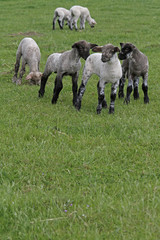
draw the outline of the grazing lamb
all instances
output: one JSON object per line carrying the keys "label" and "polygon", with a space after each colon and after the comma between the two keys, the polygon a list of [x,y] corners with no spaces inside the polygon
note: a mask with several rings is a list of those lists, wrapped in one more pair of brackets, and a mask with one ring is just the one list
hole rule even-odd
{"label": "grazing lamb", "polygon": [[[30,69],[30,73],[27,75],[26,80],[30,80],[30,84],[35,84],[39,85],[41,80],[42,73],[40,72],[39,71],[40,58],[41,58],[40,50],[36,42],[31,38],[24,38],[20,43],[17,51],[16,56],[15,73],[11,81],[17,84],[21,84],[22,82],[22,78],[25,72],[25,65],[28,64]],[[20,60],[22,56],[22,66],[19,75],[19,79],[17,79],[18,72],[20,64]]]}
{"label": "grazing lamb", "polygon": [[85,29],[85,21],[89,21],[88,22],[92,28],[95,26],[96,22],[92,17],[91,19],[90,13],[88,9],[89,8],[78,6],[72,6],[70,10],[71,13],[70,28],[72,31],[74,25],[75,27],[75,29],[78,30],[77,23],[77,22],[80,16],[80,29]]}
{"label": "grazing lamb", "polygon": [[77,42],[72,45],[72,50],[66,51],[62,53],[56,53],[52,54],[48,57],[44,72],[42,76],[41,82],[41,86],[39,92],[39,97],[43,97],[45,90],[45,86],[48,78],[51,74],[52,72],[57,73],[57,75],[55,81],[55,85],[53,93],[52,104],[56,104],[59,94],[63,87],[62,80],[63,76],[66,75],[70,75],[72,78],[72,82],[73,100],[73,104],[74,106],[77,98],[77,84],[79,73],[81,66],[80,58],[82,57],[82,58],[86,60],[89,55],[89,50],[98,45],[92,44],[85,41],[86,40],[82,40]]}
{"label": "grazing lamb", "polygon": [[58,22],[60,29],[63,29],[65,19],[67,21],[68,27],[70,22],[71,16],[71,15],[70,11],[64,8],[56,8],[54,12],[53,23],[53,31],[55,28],[56,20],[58,17]]}
{"label": "grazing lamb", "polygon": [[127,95],[125,99],[124,103],[128,104],[130,101],[130,95],[134,85],[134,99],[138,99],[139,97],[138,87],[139,83],[139,77],[142,77],[143,79],[142,89],[144,93],[144,103],[149,103],[148,90],[148,85],[147,83],[148,79],[148,75],[149,65],[147,56],[146,56],[136,48],[136,46],[131,43],[120,43],[121,49],[120,53],[119,54],[119,59],[121,60],[128,59],[128,80]]}
{"label": "grazing lamb", "polygon": [[114,113],[114,105],[116,97],[117,88],[119,83],[119,80],[122,76],[122,70],[120,62],[117,56],[117,52],[121,51],[116,47],[111,44],[106,44],[108,45],[94,47],[91,51],[98,52],[103,52],[101,53],[95,53],[90,55],[86,60],[83,72],[82,81],[78,93],[77,101],[75,105],[75,106],[79,111],[81,107],[81,102],[85,89],[87,83],[92,74],[95,74],[99,76],[99,81],[97,85],[98,95],[98,99],[97,114],[101,114],[102,107],[106,108],[107,107],[107,103],[105,99],[105,85],[106,83],[110,83],[112,84],[111,89],[111,96],[110,94],[111,101],[109,111],[109,113]]}

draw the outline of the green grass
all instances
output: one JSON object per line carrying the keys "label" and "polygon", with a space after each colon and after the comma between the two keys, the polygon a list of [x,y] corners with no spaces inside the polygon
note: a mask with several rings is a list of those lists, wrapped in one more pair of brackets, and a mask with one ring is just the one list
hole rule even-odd
{"label": "green grass", "polygon": [[[72,1],[56,1],[0,0],[1,13],[0,20],[0,81],[1,85],[0,102],[1,107],[0,130],[0,240],[54,239],[101,240],[159,240],[160,232],[160,152],[159,148],[160,132],[160,114],[159,101],[160,85],[159,81],[160,37],[159,27],[160,17],[159,12],[160,4],[159,0],[140,0]],[[129,41],[133,43],[148,56],[150,66],[149,75],[149,90],[150,104],[144,105],[143,101],[143,94],[140,80],[140,100],[134,101],[132,96],[130,105],[124,105],[122,100],[117,98],[115,104],[115,115],[109,115],[107,110],[102,110],[101,115],[96,115],[97,97],[97,76],[92,76],[87,85],[86,91],[83,98],[81,111],[77,112],[72,105],[71,77],[65,77],[63,81],[64,88],[60,94],[57,104],[53,106],[51,103],[55,74],[51,75],[47,83],[45,95],[42,99],[38,99],[39,86],[29,86],[25,80],[28,70],[23,78],[23,84],[19,86],[14,85],[11,80],[13,75],[17,48],[21,39],[28,35],[36,40],[41,50],[41,59],[40,70],[43,72],[47,58],[52,52],[59,52],[70,49],[73,43],[82,39],[101,45],[109,43],[119,46],[119,43]],[[92,30],[87,23],[84,31],[71,31],[66,27],[62,32],[56,24],[56,30],[52,32],[52,20],[54,8],[61,6],[68,8],[77,4],[88,7],[97,24]],[[106,88],[106,98],[109,104],[110,98],[110,84]],[[82,74],[82,68],[78,80],[80,85]]]}

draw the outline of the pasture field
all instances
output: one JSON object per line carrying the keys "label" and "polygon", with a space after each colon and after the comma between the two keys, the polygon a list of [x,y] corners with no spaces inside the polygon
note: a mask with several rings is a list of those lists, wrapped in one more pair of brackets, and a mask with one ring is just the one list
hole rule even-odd
{"label": "pasture field", "polygon": [[[102,1],[84,0],[78,1],[35,0],[0,0],[0,110],[0,235],[1,240],[65,240],[158,240],[160,236],[160,81],[160,33],[159,29],[160,19],[160,0],[106,0]],[[150,102],[147,106],[143,102],[142,79],[139,86],[140,99],[135,101],[131,95],[131,102],[127,105],[123,104],[123,99],[115,99],[115,115],[108,115],[108,109],[103,109],[101,115],[96,115],[98,77],[94,74],[89,81],[83,98],[81,111],[77,112],[72,105],[71,77],[65,77],[63,81],[64,87],[55,106],[51,103],[55,74],[51,75],[47,83],[45,95],[39,100],[38,95],[39,86],[30,86],[25,79],[28,72],[28,67],[21,86],[16,86],[11,80],[13,75],[17,48],[21,40],[27,36],[32,37],[40,47],[41,53],[40,71],[43,72],[47,58],[52,53],[71,49],[72,43],[83,39],[101,45],[109,43],[119,46],[119,42],[132,42],[143,52],[148,56],[150,66],[149,73],[149,92]],[[74,5],[80,5],[88,7],[97,24],[92,30],[87,22],[84,31],[70,31],[66,25],[61,31],[57,23],[55,32],[52,28],[52,21],[54,9],[61,6],[68,9]],[[110,101],[110,85],[107,85],[105,91],[108,104]],[[82,74],[82,68],[78,79],[80,85]],[[85,60],[81,60],[83,66]]]}

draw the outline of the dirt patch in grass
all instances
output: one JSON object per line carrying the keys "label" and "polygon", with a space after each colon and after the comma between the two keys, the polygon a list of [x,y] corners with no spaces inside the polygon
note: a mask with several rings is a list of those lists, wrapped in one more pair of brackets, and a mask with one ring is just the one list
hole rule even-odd
{"label": "dirt patch in grass", "polygon": [[43,36],[43,34],[42,33],[38,33],[33,31],[29,32],[21,32],[10,34],[8,35],[11,36],[16,36],[20,35],[27,36]]}

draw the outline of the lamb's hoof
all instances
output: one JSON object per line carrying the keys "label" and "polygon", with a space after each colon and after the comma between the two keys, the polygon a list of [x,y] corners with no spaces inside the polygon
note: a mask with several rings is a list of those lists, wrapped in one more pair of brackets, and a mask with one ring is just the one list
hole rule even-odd
{"label": "lamb's hoof", "polygon": [[107,107],[107,102],[104,100],[102,103],[102,107],[106,109]]}
{"label": "lamb's hoof", "polygon": [[149,97],[147,96],[148,97],[144,97],[144,103],[147,104],[149,103]]}
{"label": "lamb's hoof", "polygon": [[97,108],[97,114],[100,114],[102,109],[98,107]]}
{"label": "lamb's hoof", "polygon": [[76,102],[74,106],[75,106],[76,110],[78,110],[78,112],[81,108],[81,103]]}
{"label": "lamb's hoof", "polygon": [[124,104],[127,104],[127,106],[129,102],[130,104],[130,99],[126,98],[125,97]]}
{"label": "lamb's hoof", "polygon": [[21,85],[22,83],[21,79],[19,79],[16,81],[16,85]]}
{"label": "lamb's hoof", "polygon": [[17,78],[15,76],[12,78],[12,82],[15,83],[17,82]]}
{"label": "lamb's hoof", "polygon": [[124,98],[124,93],[120,91],[118,93],[118,97],[120,98]]}
{"label": "lamb's hoof", "polygon": [[57,100],[53,98],[51,102],[52,104],[56,104]]}
{"label": "lamb's hoof", "polygon": [[139,98],[139,96],[137,96],[135,97],[134,95],[134,100],[138,100]]}
{"label": "lamb's hoof", "polygon": [[139,93],[135,93],[134,96],[134,100],[138,100],[139,98]]}
{"label": "lamb's hoof", "polygon": [[43,93],[39,91],[38,94],[38,95],[41,99],[44,95],[44,91]]}
{"label": "lamb's hoof", "polygon": [[109,114],[114,114],[114,109],[115,108],[111,107],[109,109]]}

